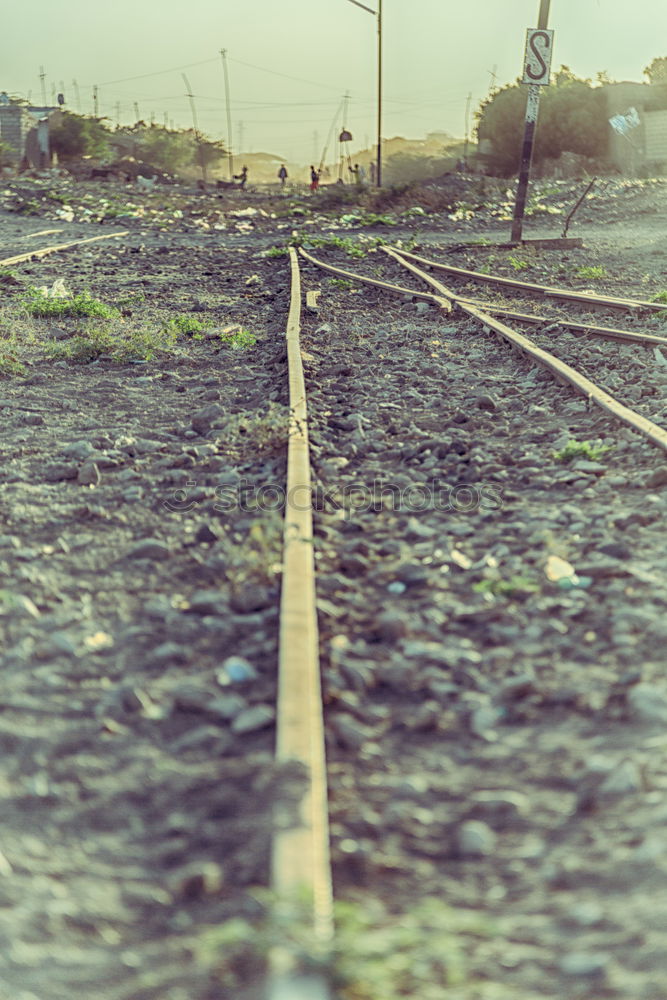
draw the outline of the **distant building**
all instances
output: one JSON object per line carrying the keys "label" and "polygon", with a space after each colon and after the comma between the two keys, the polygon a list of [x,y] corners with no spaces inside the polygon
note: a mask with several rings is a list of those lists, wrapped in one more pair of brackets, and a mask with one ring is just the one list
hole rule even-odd
{"label": "distant building", "polygon": [[[607,102],[607,117],[616,123],[616,128],[609,126],[609,159],[623,173],[633,175],[639,172],[658,172],[667,173],[667,85],[621,82],[606,85],[604,89]],[[628,126],[624,129],[620,119],[625,119]]]}
{"label": "distant building", "polygon": [[33,107],[13,101],[3,91],[0,95],[0,141],[7,145],[12,151],[11,157],[16,166],[24,165],[39,168],[51,166],[51,157],[49,145],[49,126],[61,112],[55,107]]}

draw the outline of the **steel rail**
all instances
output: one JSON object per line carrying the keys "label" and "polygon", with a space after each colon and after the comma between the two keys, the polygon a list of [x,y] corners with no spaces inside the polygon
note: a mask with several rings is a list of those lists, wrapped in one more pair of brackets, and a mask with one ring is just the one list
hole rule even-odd
{"label": "steel rail", "polygon": [[484,309],[493,315],[502,315],[509,319],[534,325],[548,324],[561,326],[573,331],[609,339],[641,343],[651,346],[667,346],[667,337],[647,334],[631,331],[574,322],[562,317],[548,317],[517,312],[508,308],[489,304],[483,301],[461,297],[456,297],[455,302],[460,302]]}
{"label": "steel rail", "polygon": [[665,304],[641,300],[607,296],[595,296],[584,292],[537,284],[455,267],[419,256],[398,248],[391,248],[403,257],[460,278],[505,286],[529,292],[535,292],[551,298],[559,298],[603,307],[633,310],[666,311]]}
{"label": "steel rail", "polygon": [[[595,403],[621,421],[639,432],[653,443],[667,452],[667,430],[654,423],[621,403],[604,390],[566,363],[540,348],[525,336],[512,329],[479,308],[458,299],[455,304],[463,311],[480,321],[487,332],[493,330],[511,344],[549,370],[559,379],[569,384],[589,400]],[[425,272],[420,273],[422,280],[439,290],[445,288],[437,280]],[[387,247],[381,248],[398,262],[408,267],[408,262],[404,262],[399,254]],[[414,273],[419,273],[419,269],[409,264],[409,269]]]}
{"label": "steel rail", "polygon": [[0,266],[8,266],[47,256],[51,254],[86,244],[114,238],[119,238],[128,235],[129,230],[116,233],[107,234],[83,239],[31,251],[11,257],[0,260]]}
{"label": "steel rail", "polygon": [[[546,317],[518,312],[505,307],[492,305],[482,301],[458,295],[434,279],[434,286],[442,290],[442,294],[434,296],[412,289],[364,276],[323,262],[300,249],[300,252],[305,259],[317,267],[358,282],[401,294],[408,294],[440,305],[445,299],[456,305],[465,304],[488,310],[491,314],[503,315],[507,318],[534,325],[543,324],[556,324],[568,329],[609,339],[641,343],[651,346],[667,346],[667,337],[663,337],[630,331],[575,322],[561,317]],[[412,271],[412,265],[401,258],[397,261]],[[423,273],[420,269],[415,267],[413,273],[422,278]],[[381,247],[390,255],[393,248]]]}
{"label": "steel rail", "polygon": [[355,273],[327,263],[315,258],[300,247],[298,252],[308,262],[321,269],[353,281],[379,288],[383,290],[418,298],[425,301],[433,302],[449,313],[452,308],[452,295],[442,296],[403,287]]}
{"label": "steel rail", "polygon": [[[491,314],[499,314],[515,320],[532,324],[555,323],[571,329],[613,339],[642,342],[652,346],[667,345],[667,338],[609,328],[578,323],[563,319],[542,317],[518,312],[503,307],[493,306],[481,301],[457,295],[440,283],[433,279],[431,283],[440,294],[449,296],[455,304],[466,304],[479,308],[487,309]],[[408,260],[403,259],[403,255],[397,256],[393,248],[381,247],[385,252],[396,259],[399,263],[418,277],[423,279],[425,273]]]}
{"label": "steel rail", "polygon": [[[281,597],[276,752],[279,763],[297,762],[306,774],[306,786],[300,805],[297,825],[275,830],[272,855],[272,884],[278,907],[290,908],[308,899],[314,944],[325,955],[333,935],[332,899],[325,747],[318,642],[312,516],[312,499],[305,381],[300,346],[301,286],[297,253],[290,247],[291,299],[286,334],[289,377],[290,418],[287,467],[287,494],[284,525],[282,590]],[[301,975],[290,947],[275,949],[271,957],[269,1000],[327,1000],[330,991],[322,978]]]}

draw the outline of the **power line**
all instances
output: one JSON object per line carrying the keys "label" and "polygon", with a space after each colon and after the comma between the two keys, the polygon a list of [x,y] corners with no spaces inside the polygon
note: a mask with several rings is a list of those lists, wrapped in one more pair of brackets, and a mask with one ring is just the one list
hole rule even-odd
{"label": "power line", "polygon": [[229,60],[238,64],[277,76],[292,80],[298,82],[307,84],[310,86],[315,86],[330,90],[338,91],[338,88],[337,88],[317,82],[271,70],[266,68],[235,59],[231,59]]}
{"label": "power line", "polygon": [[104,82],[99,86],[108,86],[120,83],[129,82],[140,79],[144,79],[177,71],[210,63],[217,62],[217,59],[209,59],[201,61],[150,73]]}

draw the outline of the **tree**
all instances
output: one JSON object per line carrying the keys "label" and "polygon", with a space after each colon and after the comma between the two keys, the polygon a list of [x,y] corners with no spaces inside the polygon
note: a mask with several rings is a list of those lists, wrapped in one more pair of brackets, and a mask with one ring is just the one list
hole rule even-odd
{"label": "tree", "polygon": [[[535,138],[534,161],[537,165],[546,158],[556,158],[566,151],[589,157],[602,157],[607,152],[608,126],[603,88],[593,86],[590,80],[577,78],[568,67],[562,66],[555,75],[552,85],[543,89]],[[487,155],[489,170],[502,176],[509,176],[517,171],[520,163],[527,97],[527,87],[518,82],[503,88],[490,97],[477,112],[479,142],[486,140],[490,143],[490,151]]]}
{"label": "tree", "polygon": [[655,57],[648,66],[644,68],[643,72],[648,78],[650,84],[656,84],[667,83],[667,57]]}
{"label": "tree", "polygon": [[158,169],[174,174],[193,166],[201,166],[202,160],[207,167],[226,154],[222,143],[209,140],[202,136],[197,139],[193,130],[170,130],[156,124],[148,126],[135,126],[131,131],[136,157]]}
{"label": "tree", "polygon": [[84,117],[70,112],[63,112],[61,119],[51,126],[49,135],[50,147],[53,152],[57,153],[59,159],[65,161],[79,159],[85,156],[90,156],[98,158],[104,156],[108,150],[108,131],[98,119]]}

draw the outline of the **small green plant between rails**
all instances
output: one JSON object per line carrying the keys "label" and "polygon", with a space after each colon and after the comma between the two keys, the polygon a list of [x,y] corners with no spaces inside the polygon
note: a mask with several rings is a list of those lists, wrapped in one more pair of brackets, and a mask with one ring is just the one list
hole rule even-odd
{"label": "small green plant between rails", "polygon": [[301,246],[308,248],[338,249],[344,251],[349,257],[362,258],[371,250],[375,250],[378,246],[384,245],[386,241],[380,237],[368,238],[362,237],[358,240],[348,237],[331,236],[321,237],[307,236],[303,234],[296,234],[290,241],[290,245]]}
{"label": "small green plant between rails", "polygon": [[[418,997],[422,1000],[440,1000],[445,995],[453,1000],[462,1000],[469,987],[479,985],[468,971],[467,952],[487,941],[498,938],[498,931],[488,918],[475,911],[449,907],[439,899],[426,897],[407,913],[389,914],[380,903],[337,902],[335,909],[336,932],[331,952],[325,956],[314,940],[307,916],[296,913],[270,915],[253,923],[242,918],[232,919],[206,932],[195,944],[198,959],[209,968],[226,996],[256,980],[257,985],[270,953],[275,948],[286,948],[295,958],[301,973],[317,975],[326,982],[336,1000],[399,1000],[406,997]],[[510,992],[501,992],[499,983],[487,992],[475,990],[475,996],[509,1000]],[[263,893],[262,900],[269,914],[270,908]]]}
{"label": "small green plant between rails", "polygon": [[106,319],[116,318],[119,314],[118,310],[94,298],[89,292],[85,291],[72,296],[64,297],[52,297],[44,294],[36,288],[30,288],[23,297],[21,304],[27,313],[32,316],[42,318],[55,318],[68,317]]}
{"label": "small green plant between rails", "polygon": [[[651,301],[658,303],[667,303],[667,290],[663,290],[652,296]],[[665,320],[667,317],[667,310],[661,311],[655,314],[655,318],[661,320]]]}
{"label": "small green plant between rails", "polygon": [[610,448],[612,446],[604,445],[596,445],[590,441],[577,441],[572,439],[561,449],[553,453],[554,459],[558,462],[566,464],[576,459],[581,458],[592,461],[599,461]]}
{"label": "small green plant between rails", "polygon": [[605,267],[601,266],[583,266],[576,271],[577,276],[587,280],[600,280],[609,276]]}

